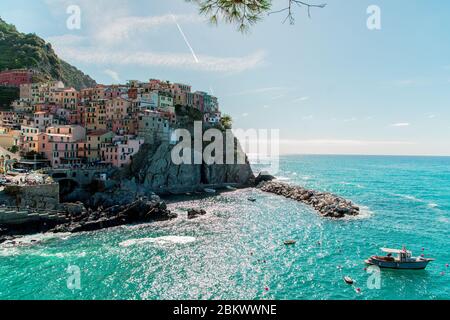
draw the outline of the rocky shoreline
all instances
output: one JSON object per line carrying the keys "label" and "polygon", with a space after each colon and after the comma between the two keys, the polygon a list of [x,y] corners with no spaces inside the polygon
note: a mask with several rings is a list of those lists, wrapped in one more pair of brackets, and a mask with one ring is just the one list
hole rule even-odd
{"label": "rocky shoreline", "polygon": [[321,216],[326,217],[339,219],[348,216],[357,216],[360,212],[360,208],[350,201],[331,193],[312,190],[297,186],[275,181],[264,181],[259,184],[258,187],[262,191],[286,197],[287,198],[292,199],[310,206],[316,210]]}
{"label": "rocky shoreline", "polygon": [[85,207],[82,203],[66,204],[66,216],[64,221],[58,220],[46,219],[15,225],[3,226],[0,230],[0,243],[7,241],[13,241],[16,237],[29,234],[50,232],[51,233],[75,233],[93,231],[125,225],[151,222],[174,219],[178,215],[168,210],[166,204],[162,202],[157,197],[152,200],[141,198],[127,205],[118,205],[107,208],[100,207],[95,210]]}
{"label": "rocky shoreline", "polygon": [[[101,205],[93,207],[79,202],[62,204],[61,208],[65,213],[65,218],[57,220],[45,219],[18,225],[0,226],[0,243],[7,241],[12,241],[19,236],[45,232],[58,233],[74,233],[94,231],[125,225],[177,219],[177,214],[168,210],[165,202],[158,196],[154,194],[149,198],[144,196],[136,197],[133,202],[129,200],[125,203],[114,201],[114,197],[110,198],[116,204],[109,207],[106,201]],[[357,216],[360,212],[360,208],[350,201],[331,193],[312,190],[306,188],[272,180],[274,177],[267,175],[259,175],[256,180],[260,184],[256,187],[264,192],[271,193],[301,202],[312,207],[323,217],[339,219],[348,216]],[[188,212],[188,219],[194,219],[207,213],[203,210],[191,208]]]}

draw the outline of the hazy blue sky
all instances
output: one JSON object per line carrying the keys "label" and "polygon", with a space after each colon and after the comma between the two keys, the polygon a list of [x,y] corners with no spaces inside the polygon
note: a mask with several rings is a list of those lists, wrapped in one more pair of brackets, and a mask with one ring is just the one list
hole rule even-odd
{"label": "hazy blue sky", "polygon": [[[24,32],[34,32],[51,42],[60,56],[78,67],[101,83],[125,82],[130,79],[146,80],[156,78],[192,84],[195,90],[210,91],[219,97],[223,111],[233,116],[237,128],[276,128],[280,130],[283,153],[429,154],[450,154],[450,18],[450,2],[439,0],[422,1],[402,0],[326,0],[328,8],[313,10],[311,20],[303,9],[296,9],[296,25],[282,24],[283,14],[271,15],[244,35],[237,32],[235,26],[211,26],[198,16],[196,6],[181,0],[1,0],[0,16]],[[66,9],[69,4],[78,4],[83,12],[81,30],[68,30]],[[372,32],[366,27],[367,7],[373,4],[381,8],[382,30]],[[197,63],[174,21],[176,20],[198,58]],[[288,0],[276,0],[273,9],[282,8]]]}

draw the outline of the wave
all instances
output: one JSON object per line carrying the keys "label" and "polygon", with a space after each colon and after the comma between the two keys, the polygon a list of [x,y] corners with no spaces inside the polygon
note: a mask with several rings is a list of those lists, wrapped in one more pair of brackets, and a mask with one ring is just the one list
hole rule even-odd
{"label": "wave", "polygon": [[407,195],[401,194],[390,193],[390,195],[414,202],[418,203],[427,204],[427,206],[431,208],[435,208],[439,207],[439,205],[435,203],[424,200],[411,195]]}
{"label": "wave", "polygon": [[8,240],[4,242],[0,245],[0,248],[23,247],[26,247],[41,244],[55,239],[64,240],[68,239],[72,234],[70,233],[42,233],[40,234],[29,235],[25,236],[16,238],[12,240]]}
{"label": "wave", "polygon": [[364,189],[366,187],[362,185],[357,183],[343,182],[340,183],[343,185],[345,185],[354,186],[360,189]]}
{"label": "wave", "polygon": [[120,247],[128,247],[136,245],[140,245],[150,243],[154,243],[162,245],[169,244],[184,244],[191,243],[196,241],[196,238],[192,237],[184,236],[163,236],[165,237],[151,238],[132,239],[124,241],[119,244]]}
{"label": "wave", "polygon": [[283,181],[287,181],[291,180],[291,179],[287,177],[280,176],[275,178],[277,179],[275,180]]}
{"label": "wave", "polygon": [[339,220],[357,220],[368,219],[372,217],[374,213],[375,212],[371,211],[369,207],[365,206],[359,206],[360,210],[359,215],[355,216],[347,216]]}

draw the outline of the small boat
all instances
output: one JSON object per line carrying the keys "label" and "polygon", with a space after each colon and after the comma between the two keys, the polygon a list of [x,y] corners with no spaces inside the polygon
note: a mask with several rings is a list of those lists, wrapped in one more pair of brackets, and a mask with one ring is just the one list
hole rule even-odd
{"label": "small boat", "polygon": [[204,191],[205,192],[209,194],[216,194],[217,191],[215,189],[205,188]]}
{"label": "small boat", "polygon": [[353,279],[348,276],[345,276],[344,279],[345,282],[350,285],[353,285],[355,282]]}
{"label": "small boat", "polygon": [[226,186],[226,189],[232,191],[238,190],[237,189],[237,188],[230,186]]}
{"label": "small boat", "polygon": [[296,243],[296,241],[294,240],[288,240],[283,243],[286,245],[295,245]]}
{"label": "small boat", "polygon": [[[366,264],[373,265],[377,266],[381,268],[399,269],[403,269],[420,270],[425,269],[430,262],[436,260],[422,257],[413,257],[412,252],[403,247],[403,249],[397,249],[381,248],[381,251],[388,254],[385,256],[372,256],[366,260]],[[396,255],[395,257],[392,255]]]}
{"label": "small boat", "polygon": [[258,200],[255,198],[248,198],[248,201],[252,202],[256,202]]}

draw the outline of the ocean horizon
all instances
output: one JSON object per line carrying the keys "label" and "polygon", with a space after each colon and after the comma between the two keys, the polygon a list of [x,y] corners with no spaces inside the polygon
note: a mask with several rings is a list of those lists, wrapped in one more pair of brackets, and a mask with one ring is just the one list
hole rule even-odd
{"label": "ocean horizon", "polygon": [[[330,192],[350,200],[362,208],[360,216],[335,220],[323,217],[306,205],[252,188],[232,191],[201,198],[179,197],[168,202],[169,209],[179,214],[176,220],[126,226],[80,234],[44,234],[28,236],[18,240],[19,246],[7,242],[0,245],[0,299],[107,299],[167,300],[186,299],[229,300],[234,299],[257,300],[398,300],[419,300],[450,299],[448,240],[450,236],[450,157],[444,156],[282,155],[280,161],[278,180],[316,190]],[[404,245],[415,254],[436,259],[423,271],[380,270],[377,284],[364,262],[370,256],[380,254],[380,248],[387,247],[401,249]],[[207,210],[207,215],[193,220],[186,219],[188,208],[200,208]],[[71,270],[79,270],[80,286],[76,288],[70,287]],[[355,280],[355,285],[351,286],[343,282],[346,275]],[[296,240],[295,246],[284,246],[285,240]],[[258,171],[263,168],[255,165],[253,170]],[[247,201],[251,196],[256,202]]]}

